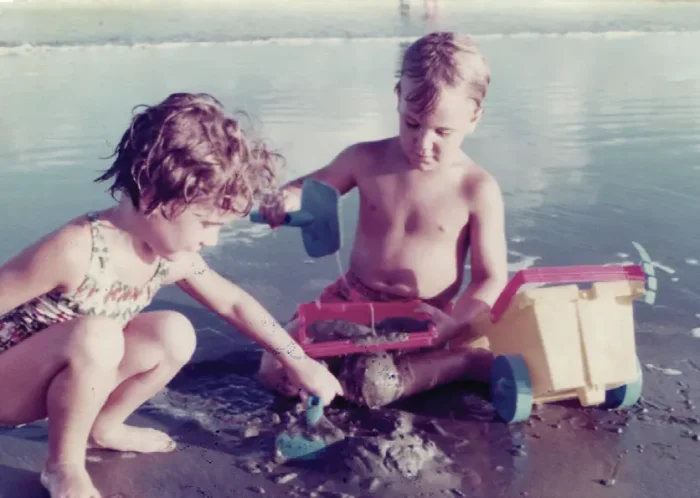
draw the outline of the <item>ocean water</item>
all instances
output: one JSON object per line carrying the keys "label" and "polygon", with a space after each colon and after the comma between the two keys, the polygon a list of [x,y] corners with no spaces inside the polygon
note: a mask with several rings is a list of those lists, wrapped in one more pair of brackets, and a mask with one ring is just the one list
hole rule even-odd
{"label": "ocean water", "polygon": [[[457,28],[475,34],[493,69],[482,123],[463,148],[497,177],[505,195],[511,271],[534,266],[638,262],[632,240],[644,245],[657,264],[659,294],[655,306],[640,304],[636,309],[641,333],[688,333],[700,326],[700,208],[697,201],[700,185],[700,2],[540,2],[525,8],[516,3],[438,1],[437,13],[421,2],[277,1],[164,5],[154,1],[128,8],[115,2],[0,2],[0,92],[4,104],[0,118],[0,210],[3,214],[0,262],[74,215],[110,204],[104,187],[91,182],[109,163],[107,159],[137,104],[155,103],[174,91],[211,92],[231,110],[245,110],[258,130],[285,155],[287,179],[323,166],[349,143],[392,135],[398,129],[393,84],[403,45],[428,30]],[[300,302],[311,300],[339,274],[334,257],[309,262],[296,229],[267,230],[242,220],[223,231],[220,246],[205,253],[214,268],[252,293],[283,322]],[[176,307],[191,316],[200,333],[200,348],[181,382],[209,375],[197,366],[221,357],[244,358],[231,363],[227,386],[240,385],[230,406],[262,406],[270,400],[248,378],[258,354],[248,340],[175,289],[164,289],[153,307]],[[340,255],[345,267],[355,228],[357,197],[350,194],[343,202],[344,245]]]}

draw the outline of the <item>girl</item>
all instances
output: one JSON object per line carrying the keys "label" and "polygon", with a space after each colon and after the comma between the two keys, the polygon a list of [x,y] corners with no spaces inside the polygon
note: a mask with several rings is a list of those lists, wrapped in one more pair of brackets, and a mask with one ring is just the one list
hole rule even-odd
{"label": "girl", "polygon": [[274,157],[262,144],[245,138],[236,121],[225,115],[219,102],[208,95],[176,94],[134,116],[115,151],[116,161],[98,181],[111,181],[110,193],[118,200],[114,207],[76,218],[24,250],[0,268],[0,424],[20,425],[49,417],[48,458],[40,479],[53,498],[100,498],[84,466],[87,446],[123,451],[154,452],[174,450],[174,443],[164,432],[127,426],[123,423],[134,410],[164,387],[190,358],[195,348],[195,331],[186,317],[173,311],[142,312],[161,286],[174,283],[278,357],[295,386],[321,397],[325,405],[342,392],[340,385],[324,366],[304,355],[299,346],[254,298],[209,268],[198,252],[205,245],[216,245],[220,227],[249,212],[254,200],[275,186]]}

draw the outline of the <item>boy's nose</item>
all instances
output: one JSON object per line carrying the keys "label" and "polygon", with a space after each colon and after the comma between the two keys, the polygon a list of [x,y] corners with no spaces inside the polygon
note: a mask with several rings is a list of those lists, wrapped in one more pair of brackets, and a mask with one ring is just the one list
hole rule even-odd
{"label": "boy's nose", "polygon": [[430,153],[432,149],[432,139],[426,131],[420,131],[417,137],[417,148],[421,153],[426,154]]}

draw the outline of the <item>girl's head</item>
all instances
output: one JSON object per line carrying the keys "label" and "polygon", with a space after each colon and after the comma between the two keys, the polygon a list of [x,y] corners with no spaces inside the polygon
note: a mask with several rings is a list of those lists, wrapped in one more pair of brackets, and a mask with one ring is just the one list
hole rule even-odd
{"label": "girl's head", "polygon": [[121,194],[123,202],[128,202],[140,220],[145,241],[157,254],[167,257],[183,252],[198,251],[203,245],[216,245],[220,227],[238,217],[247,216],[256,200],[276,188],[276,166],[278,155],[269,151],[262,142],[245,137],[237,121],[225,114],[222,105],[213,97],[203,94],[175,93],[155,106],[147,106],[135,116],[115,149],[113,165],[95,181],[112,181],[109,191],[112,195]]}

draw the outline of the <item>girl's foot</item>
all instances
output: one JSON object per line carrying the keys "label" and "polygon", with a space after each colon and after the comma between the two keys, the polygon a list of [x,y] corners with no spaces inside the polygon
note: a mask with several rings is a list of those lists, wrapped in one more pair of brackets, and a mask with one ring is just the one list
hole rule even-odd
{"label": "girl's foot", "polygon": [[163,432],[150,428],[141,428],[119,424],[118,426],[102,431],[91,433],[89,448],[105,449],[126,452],[146,453],[165,452],[173,451],[176,447],[175,441]]}
{"label": "girl's foot", "polygon": [[101,498],[101,495],[94,486],[85,466],[57,465],[47,465],[40,475],[40,482],[48,491],[52,498]]}

